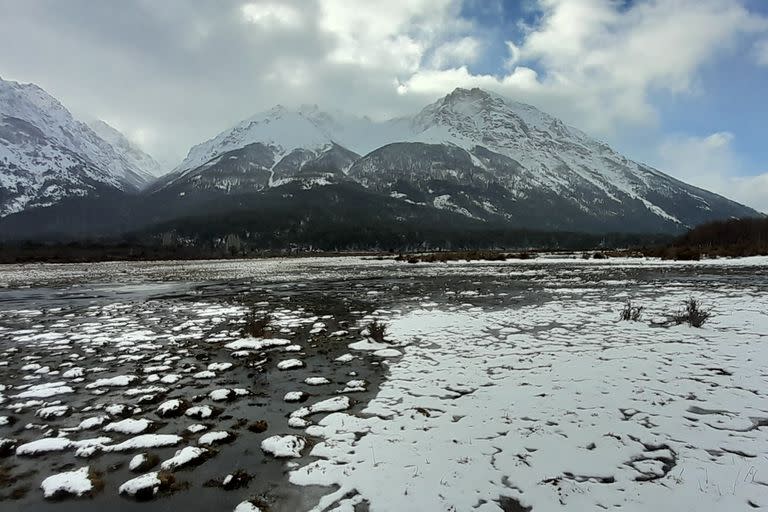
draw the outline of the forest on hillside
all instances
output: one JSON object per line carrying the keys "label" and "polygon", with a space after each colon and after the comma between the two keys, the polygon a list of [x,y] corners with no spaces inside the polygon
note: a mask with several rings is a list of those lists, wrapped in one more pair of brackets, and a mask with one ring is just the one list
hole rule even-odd
{"label": "forest on hillside", "polygon": [[646,254],[653,256],[658,256],[666,259],[697,260],[703,257],[741,257],[763,255],[768,255],[768,218],[749,218],[710,222],[693,228],[669,245],[648,250]]}

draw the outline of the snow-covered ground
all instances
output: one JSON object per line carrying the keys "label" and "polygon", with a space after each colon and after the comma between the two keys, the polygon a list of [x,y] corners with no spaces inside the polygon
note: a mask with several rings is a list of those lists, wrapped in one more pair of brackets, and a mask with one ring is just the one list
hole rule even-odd
{"label": "snow-covered ground", "polygon": [[[339,485],[315,510],[324,510],[333,502],[341,511],[365,500],[374,511],[429,510],[497,510],[506,496],[535,511],[564,510],[742,510],[768,506],[768,349],[768,291],[744,284],[692,291],[682,284],[662,291],[652,286],[606,294],[602,283],[551,290],[550,301],[514,308],[487,310],[466,304],[418,309],[391,321],[391,336],[409,345],[401,359],[391,364],[389,376],[376,397],[359,416],[335,412],[307,429],[307,434],[325,439],[311,452],[322,459],[292,471],[290,478],[295,484]],[[699,330],[690,326],[654,327],[650,323],[677,309],[692,294],[713,310],[713,319]],[[618,313],[625,298],[645,308],[641,322],[618,322]]]}

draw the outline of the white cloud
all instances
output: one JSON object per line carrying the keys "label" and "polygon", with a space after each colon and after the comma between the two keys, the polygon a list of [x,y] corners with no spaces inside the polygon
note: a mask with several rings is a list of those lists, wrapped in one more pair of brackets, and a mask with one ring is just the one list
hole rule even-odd
{"label": "white cloud", "polygon": [[438,69],[448,66],[466,65],[475,62],[480,53],[481,47],[480,41],[471,36],[467,36],[460,39],[448,41],[437,47],[434,52],[431,61],[431,66]]}
{"label": "white cloud", "polygon": [[745,176],[732,178],[731,183],[732,192],[730,197],[734,198],[764,213],[768,214],[768,172],[762,174],[751,176]]}
{"label": "white cloud", "polygon": [[509,57],[505,62],[505,67],[509,69],[513,67],[517,64],[520,59],[520,50],[518,46],[514,42],[510,41],[505,42],[509,53]]}
{"label": "white cloud", "polygon": [[675,176],[687,182],[703,188],[713,189],[722,185],[724,176],[734,174],[740,167],[730,147],[734,137],[730,132],[717,132],[704,137],[686,136],[673,136],[662,142],[659,148],[659,154],[663,168]]}
{"label": "white cloud", "polygon": [[300,12],[292,6],[278,3],[266,2],[255,2],[242,5],[241,10],[244,19],[249,22],[258,25],[263,28],[271,28],[288,27],[295,28],[301,26],[302,22],[302,18]]}
{"label": "white cloud", "polygon": [[[537,0],[543,14],[534,25],[526,27],[522,41],[507,41],[509,57],[505,64],[511,73],[491,80],[487,77],[465,74],[460,68],[443,70],[443,76],[431,70],[420,69],[402,83],[413,92],[424,90],[445,93],[453,86],[480,84],[517,99],[531,102],[593,133],[609,137],[622,127],[652,124],[658,116],[649,98],[652,92],[660,90],[681,93],[693,91],[698,70],[721,52],[732,48],[739,38],[768,29],[768,21],[747,11],[740,3],[729,0],[653,0],[635,3],[627,8],[612,0]],[[520,65],[524,70],[539,69],[535,82],[530,80],[533,75],[527,70],[526,80],[520,80]],[[426,87],[425,80],[433,80],[434,87]]]}
{"label": "white cloud", "polygon": [[684,136],[671,136],[661,144],[658,151],[659,157],[658,165],[668,173],[684,181],[705,189],[715,192],[764,212],[768,212],[768,174],[750,175],[746,173],[743,165],[733,149],[734,134],[727,132],[717,132],[704,137]]}
{"label": "white cloud", "polygon": [[379,68],[394,76],[417,71],[424,55],[441,37],[467,27],[458,15],[460,4],[457,0],[359,0],[352,5],[346,0],[319,0],[319,29],[334,39],[335,46],[327,56],[330,62],[355,65],[365,69]]}
{"label": "white cloud", "polygon": [[[37,82],[75,111],[96,117],[117,118],[128,133],[144,130],[143,147],[158,157],[179,160],[190,147],[254,113],[280,103],[288,105],[311,103],[379,118],[411,112],[459,86],[479,86],[537,106],[597,136],[618,142],[627,128],[653,131],[656,112],[650,98],[656,89],[684,94],[695,89],[698,69],[746,38],[766,38],[766,21],[733,0],[646,0],[630,3],[607,0],[524,0],[537,14],[534,23],[517,34],[487,31],[462,17],[462,12],[483,9],[486,16],[501,15],[501,1],[475,0],[240,0],[233,2],[189,2],[185,0],[114,2],[40,0],[10,3],[0,18],[0,46],[14,49],[4,54],[0,72],[5,78]],[[489,63],[489,56],[497,59],[495,72],[472,73],[474,62]],[[493,56],[483,53],[497,47],[505,42],[507,53]]]}
{"label": "white cloud", "polygon": [[768,39],[764,39],[756,43],[755,48],[756,57],[758,64],[764,66],[768,66]]}
{"label": "white cloud", "polygon": [[466,66],[444,70],[432,69],[423,69],[412,75],[407,81],[400,83],[400,92],[418,95],[425,98],[433,98],[444,94],[458,87],[472,88],[477,87],[492,90],[499,89],[503,90],[512,88],[518,91],[534,90],[540,87],[537,73],[532,69],[522,66],[515,67],[513,71],[501,79],[492,75],[482,75],[472,74]]}

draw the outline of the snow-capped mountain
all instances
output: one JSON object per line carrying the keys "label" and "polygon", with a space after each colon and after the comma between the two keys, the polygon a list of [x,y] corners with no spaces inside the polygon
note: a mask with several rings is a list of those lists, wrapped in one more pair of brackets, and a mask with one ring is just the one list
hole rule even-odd
{"label": "snow-capped mountain", "polygon": [[164,170],[159,163],[133,143],[122,133],[104,121],[100,120],[95,120],[88,123],[88,126],[101,138],[109,143],[120,156],[134,168],[140,169],[151,176],[156,178],[162,175]]}
{"label": "snow-capped mountain", "polygon": [[254,116],[193,149],[175,172],[153,186],[151,190],[182,195],[212,191],[231,193],[262,190],[300,179],[312,187],[346,180],[408,203],[450,211],[484,221],[499,221],[519,227],[550,229],[640,231],[676,231],[713,219],[757,215],[755,211],[717,195],[680,182],[656,170],[622,156],[607,145],[531,106],[479,89],[457,89],[413,116],[384,122],[375,122],[338,113],[328,114],[314,106],[291,110],[279,106]]}
{"label": "snow-capped mountain", "polygon": [[[302,159],[323,153],[333,148],[342,148],[357,154],[365,154],[377,148],[385,141],[393,141],[409,131],[409,120],[397,120],[381,123],[374,122],[367,118],[358,118],[341,112],[325,113],[315,105],[304,105],[294,111],[279,105],[269,110],[256,114],[210,140],[192,147],[187,156],[165,179],[155,185],[152,189],[159,189],[172,182],[188,180],[206,169],[215,168],[223,155],[236,156],[229,153],[257,144],[263,146],[262,154],[252,166],[253,172],[260,172],[265,168],[270,171],[274,168],[295,175],[299,169],[285,170],[307,163]],[[220,183],[218,188],[229,188],[228,184]],[[262,160],[265,153],[269,154],[269,161]]]}
{"label": "snow-capped mountain", "polygon": [[[406,222],[424,227],[434,222],[505,230],[511,228],[551,231],[675,233],[714,219],[761,216],[754,210],[670,177],[657,170],[624,157],[605,144],[535,108],[480,89],[457,89],[411,116],[380,122],[306,105],[295,110],[279,106],[249,118],[194,148],[174,171],[151,182],[157,164],[104,122],[90,127],[74,118],[61,104],[37,86],[0,81],[0,217],[13,218],[0,227],[22,234],[43,224],[61,231],[83,233],[96,208],[100,233],[121,232],[161,224],[166,227],[193,217],[204,224],[214,213],[220,220],[208,230],[230,229],[234,218],[249,218],[245,212],[258,212],[255,218],[289,214],[301,226],[325,208],[334,210],[322,216],[344,226],[349,217],[375,219],[377,227]],[[247,226],[244,232],[255,233],[267,228],[262,220]]]}
{"label": "snow-capped mountain", "polygon": [[61,103],[34,84],[24,84],[0,79],[0,217],[29,208],[54,204],[68,197],[89,195],[103,189],[115,189],[128,192],[138,192],[154,178],[132,156],[123,153],[98,135],[86,124],[75,119]]}

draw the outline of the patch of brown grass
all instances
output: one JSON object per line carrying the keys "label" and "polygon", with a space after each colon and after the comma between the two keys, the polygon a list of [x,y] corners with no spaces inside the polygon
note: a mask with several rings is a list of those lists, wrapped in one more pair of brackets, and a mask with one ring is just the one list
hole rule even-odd
{"label": "patch of brown grass", "polygon": [[269,315],[260,316],[255,309],[252,309],[245,318],[245,324],[242,329],[243,335],[250,336],[256,338],[261,338],[268,337],[271,333],[269,326],[270,319]]}

